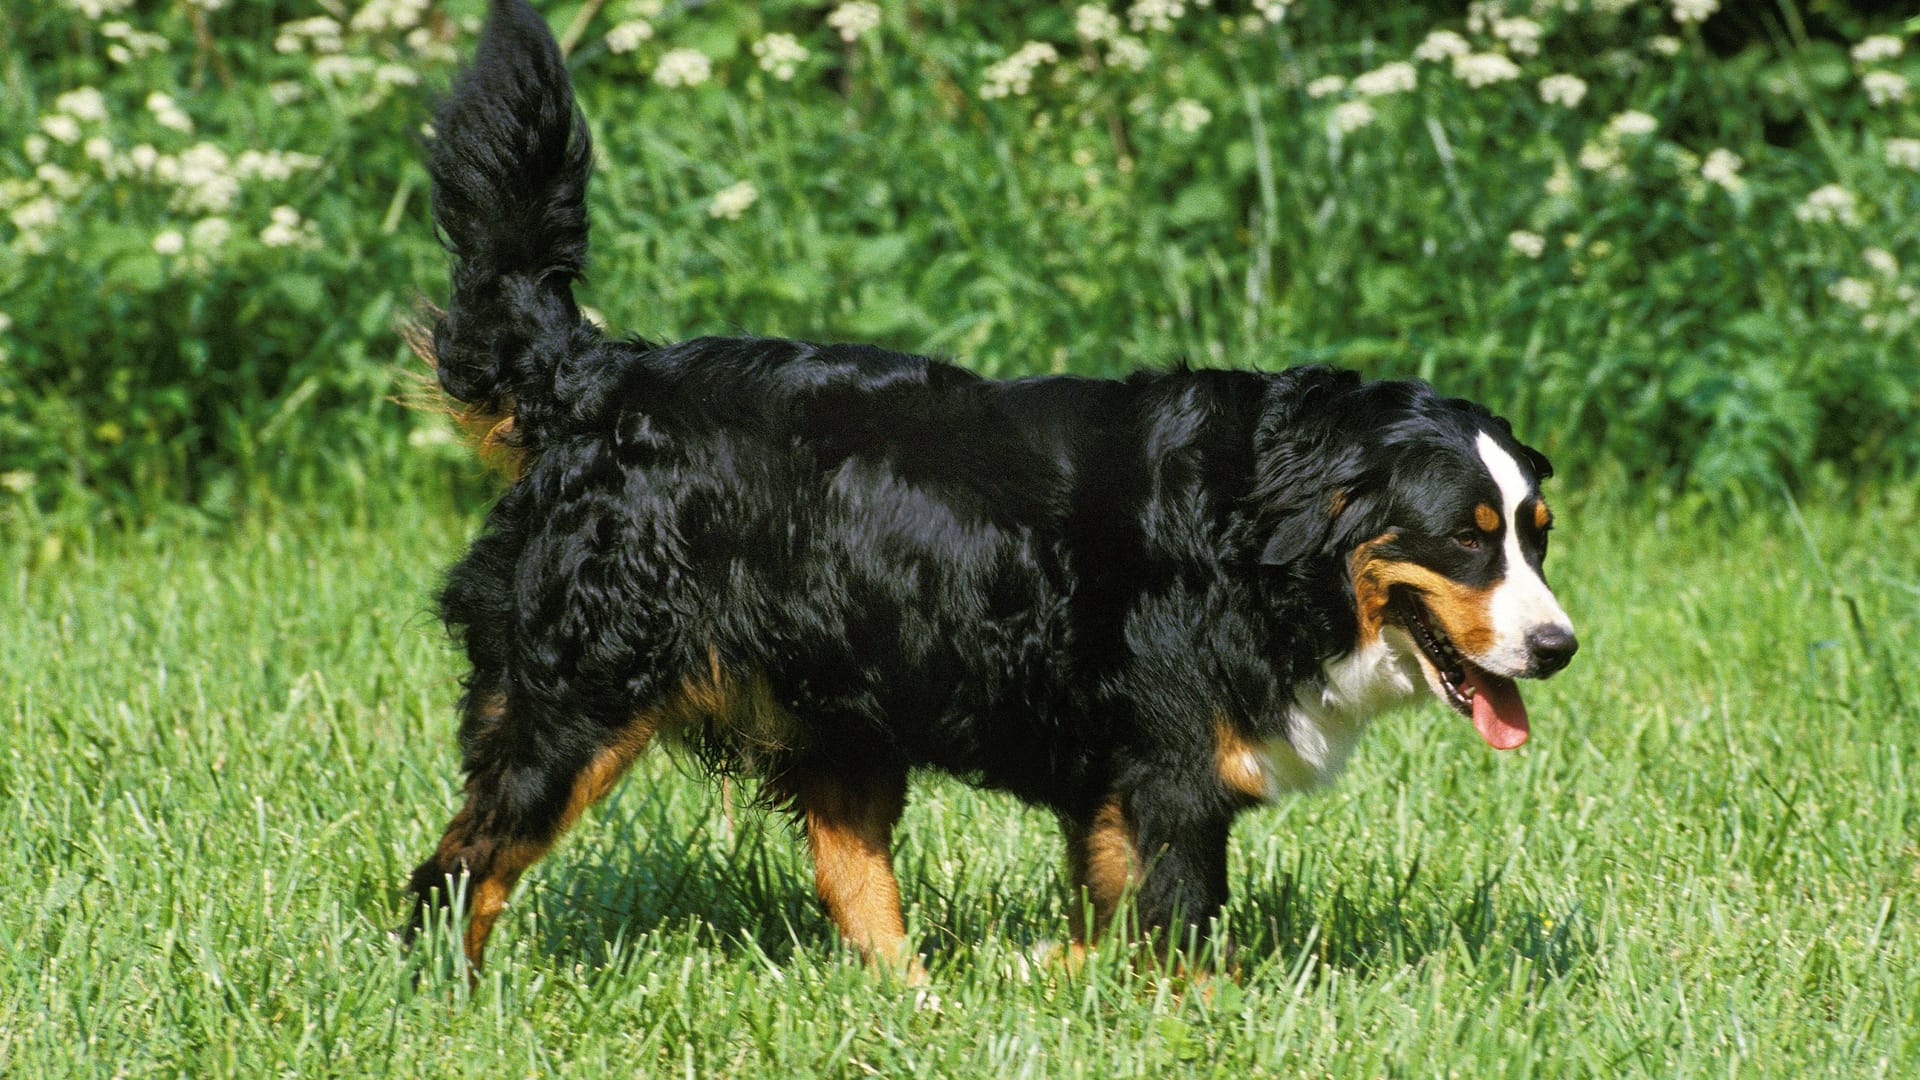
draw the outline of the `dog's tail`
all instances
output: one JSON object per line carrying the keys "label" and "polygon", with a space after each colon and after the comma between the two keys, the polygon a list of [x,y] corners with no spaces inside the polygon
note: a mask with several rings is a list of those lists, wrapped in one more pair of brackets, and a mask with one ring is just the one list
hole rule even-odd
{"label": "dog's tail", "polygon": [[433,324],[430,357],[443,390],[461,404],[462,423],[488,432],[482,442],[514,448],[517,456],[535,449],[556,405],[555,382],[569,362],[591,352],[599,332],[580,315],[571,290],[583,269],[589,239],[585,197],[591,162],[591,141],[557,45],[544,20],[523,0],[493,0],[473,58],[436,111],[428,150],[434,224],[452,256],[452,298]]}

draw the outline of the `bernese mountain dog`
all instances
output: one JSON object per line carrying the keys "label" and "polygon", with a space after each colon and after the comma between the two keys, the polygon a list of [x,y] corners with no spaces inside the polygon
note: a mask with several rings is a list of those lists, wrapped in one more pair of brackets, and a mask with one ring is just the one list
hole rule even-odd
{"label": "bernese mountain dog", "polygon": [[452,255],[452,297],[424,345],[444,391],[513,474],[476,541],[446,576],[441,613],[471,664],[460,709],[466,801],[413,877],[414,926],[461,898],[466,956],[474,966],[516,881],[656,741],[683,745],[719,775],[740,775],[800,821],[827,916],[870,963],[920,971],[904,927],[889,846],[915,771],[936,769],[1053,811],[1065,835],[1074,942],[1085,944],[1120,919],[1155,941],[1192,944],[1224,907],[1229,829],[1238,813],[1336,775],[1370,718],[1431,693],[1499,750],[1520,746],[1530,729],[1516,679],[1551,676],[1575,654],[1575,632],[1541,574],[1552,516],[1539,491],[1550,465],[1487,409],[1411,381],[1370,381],[1336,369],[1145,371],[1117,380],[1060,376],[991,380],[940,360],[866,346],[741,337],[662,344],[605,335],[574,303],[586,251],[590,141],[554,38],[525,0],[494,0],[475,55],[435,114],[429,149],[434,221]]}

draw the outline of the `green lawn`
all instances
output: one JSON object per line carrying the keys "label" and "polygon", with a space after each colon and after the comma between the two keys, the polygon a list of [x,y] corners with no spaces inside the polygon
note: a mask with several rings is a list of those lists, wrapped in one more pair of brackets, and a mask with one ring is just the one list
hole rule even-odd
{"label": "green lawn", "polygon": [[1534,740],[1501,756],[1438,706],[1387,718],[1334,789],[1245,817],[1235,839],[1233,926],[1246,969],[1197,990],[1106,956],[1081,975],[1024,967],[1024,954],[1066,933],[1059,841],[1047,816],[933,777],[918,782],[899,857],[914,934],[931,955],[934,1001],[888,985],[836,950],[789,828],[746,811],[729,823],[716,793],[668,757],[653,757],[528,880],[497,933],[487,976],[470,996],[441,941],[409,958],[393,945],[403,878],[455,807],[454,663],[428,610],[433,581],[478,512],[401,498],[348,517],[291,516],[215,540],[176,530],[132,537],[9,540],[0,632],[6,738],[0,777],[0,1075],[536,1074],[1105,1076],[1178,1070],[1203,1075],[1909,1075],[1920,1060],[1920,953],[1913,922],[1920,885],[1920,806],[1907,785],[1919,743],[1920,503],[1911,497],[1773,511],[1735,526],[1699,523],[1695,513],[1567,496],[1551,569],[1587,645],[1565,677],[1533,690]]}

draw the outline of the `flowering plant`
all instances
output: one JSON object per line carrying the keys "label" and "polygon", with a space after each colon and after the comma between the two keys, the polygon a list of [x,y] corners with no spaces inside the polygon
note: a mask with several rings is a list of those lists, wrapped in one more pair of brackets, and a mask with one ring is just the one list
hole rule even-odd
{"label": "flowering plant", "polygon": [[[1920,204],[1920,66],[1911,25],[1808,13],[1785,40],[1742,31],[1739,11],[1716,0],[1481,0],[1458,16],[1327,0],[1134,0],[1066,5],[670,5],[658,0],[610,0],[554,9],[598,143],[592,305],[648,337],[731,330],[870,340],[958,356],[987,373],[1113,372],[1166,359],[1267,366],[1326,359],[1380,375],[1420,375],[1497,404],[1550,449],[1695,487],[1764,486],[1822,469],[1888,474],[1920,465]],[[5,15],[30,64],[30,89],[0,107],[0,508],[77,498],[130,508],[179,497],[218,508],[260,482],[350,481],[432,448],[440,429],[393,404],[402,351],[392,327],[444,270],[427,223],[418,143],[430,96],[471,41],[479,0],[348,0],[300,10],[206,0],[138,8],[128,0],[58,0]]]}

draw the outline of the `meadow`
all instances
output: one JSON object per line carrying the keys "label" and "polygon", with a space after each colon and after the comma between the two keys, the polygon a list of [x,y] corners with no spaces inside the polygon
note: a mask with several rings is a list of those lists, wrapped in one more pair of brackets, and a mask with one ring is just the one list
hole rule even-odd
{"label": "meadow", "polygon": [[445,499],[256,518],[228,537],[102,535],[28,553],[7,575],[0,625],[9,739],[0,763],[0,1071],[10,1075],[768,1075],[1907,1076],[1920,1058],[1920,942],[1915,653],[1920,647],[1920,503],[1910,494],[1853,507],[1777,511],[1731,526],[1588,495],[1564,502],[1551,572],[1586,644],[1567,674],[1530,689],[1535,736],[1522,750],[1496,755],[1456,716],[1432,704],[1379,721],[1338,785],[1244,817],[1234,835],[1230,921],[1242,972],[1194,986],[1109,950],[1078,975],[1031,959],[1067,931],[1060,839],[1049,817],[940,779],[917,780],[898,847],[911,936],[930,956],[932,1000],[877,978],[839,948],[814,902],[798,839],[783,820],[727,810],[714,788],[666,755],[652,756],[523,884],[471,994],[444,939],[405,955],[388,935],[405,918],[400,883],[433,842],[458,796],[450,709],[457,669],[428,610],[439,564],[473,522]]}
{"label": "meadow", "polygon": [[456,804],[455,660],[430,610],[440,571],[478,523],[495,483],[418,395],[396,324],[443,287],[416,140],[432,94],[470,41],[478,1],[63,0],[0,12],[0,894],[0,1075],[1563,1076],[1912,1076],[1920,1066],[1920,807],[1910,775],[1920,752],[1920,89],[1919,25],[1874,3],[1610,0],[1362,5],[1327,0],[1090,4],[552,3],[599,146],[590,308],[607,322],[656,338],[748,329],[943,352],[992,375],[1330,361],[1490,402],[1559,466],[1552,578],[1584,641],[1570,671],[1530,690],[1533,740],[1503,755],[1433,704],[1380,720],[1337,785],[1242,818],[1232,848],[1234,976],[1194,980],[1110,947],[1076,973],[1045,959],[1068,925],[1060,838],[1047,816],[937,777],[917,779],[898,848],[909,923],[933,976],[925,994],[878,979],[836,946],[790,826],[733,804],[670,755],[651,756],[521,887],[473,988],[444,935],[401,951],[402,883]]}

